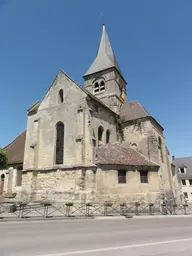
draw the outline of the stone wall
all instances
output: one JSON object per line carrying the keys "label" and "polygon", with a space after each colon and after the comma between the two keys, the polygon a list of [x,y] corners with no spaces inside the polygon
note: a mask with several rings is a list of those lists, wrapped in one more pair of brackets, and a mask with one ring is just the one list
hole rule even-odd
{"label": "stone wall", "polygon": [[92,168],[87,169],[81,168],[82,169],[68,170],[42,171],[24,172],[23,179],[22,196],[27,199],[40,200],[46,198],[51,200],[64,202],[68,201],[83,202],[92,202],[101,203],[108,200],[119,202],[133,202],[138,201],[153,202],[158,198],[159,192],[159,185],[158,172],[150,170],[148,174],[149,183],[140,183],[140,173],[136,170],[127,170],[126,184],[118,184],[118,174],[117,170],[109,168],[105,170]]}
{"label": "stone wall", "polygon": [[[24,163],[24,169],[33,169],[50,167],[54,165],[55,161],[56,126],[56,124],[60,121],[64,123],[64,162],[66,166],[77,164],[82,164],[83,160],[83,138],[85,131],[84,127],[85,127],[86,100],[85,99],[86,95],[80,87],[78,86],[67,76],[63,73],[61,71],[43,99],[36,114],[29,114],[28,119]],[[59,92],[63,88],[63,103],[58,102]]]}
{"label": "stone wall", "polygon": [[145,201],[149,202],[153,202],[157,199],[159,192],[159,186],[158,171],[148,171],[148,183],[140,183],[140,175],[139,171],[135,170],[128,170],[126,174],[126,183],[122,184],[118,184],[118,171],[113,169],[108,169],[106,170],[98,169],[97,176],[97,197],[100,200],[106,200],[126,202]]}
{"label": "stone wall", "polygon": [[1,181],[1,177],[3,174],[5,178],[4,179],[3,192],[3,196],[6,197],[15,197],[15,195],[21,196],[20,195],[20,194],[22,187],[21,188],[22,182],[22,170],[17,170],[16,168],[10,167],[9,169],[5,170],[0,170],[0,182],[3,182]]}
{"label": "stone wall", "polygon": [[[151,161],[155,162],[160,166],[159,173],[159,188],[162,194],[165,193],[168,198],[173,197],[172,178],[172,174],[170,162],[168,153],[166,149],[165,141],[161,127],[157,126],[154,121],[144,119],[140,119],[133,122],[129,122],[125,124],[124,131],[124,137],[126,142],[127,142],[138,151],[147,157]],[[161,141],[162,158],[159,146],[159,137]]]}
{"label": "stone wall", "polygon": [[111,68],[88,76],[85,79],[84,85],[87,90],[92,94],[94,94],[94,84],[98,81],[103,80],[105,83],[105,90],[99,93],[97,93],[94,95],[102,101],[102,102],[116,113],[119,114],[122,103],[121,94],[122,96],[122,90],[126,91],[126,86],[125,82],[116,70],[115,68]]}
{"label": "stone wall", "polygon": [[92,136],[92,138],[95,138],[96,143],[96,147],[100,146],[99,145],[98,138],[98,130],[99,126],[102,126],[103,128],[103,133],[102,140],[100,143],[100,145],[106,145],[106,131],[109,130],[110,132],[110,143],[116,142],[117,140],[116,123],[115,114],[107,108],[100,104],[92,100],[90,100],[89,99],[88,104],[90,111],[89,110],[90,125],[90,132]]}
{"label": "stone wall", "polygon": [[23,177],[22,196],[23,198],[35,200],[39,200],[47,198],[54,201],[71,201],[82,202],[89,199],[91,194],[92,194],[96,187],[96,182],[95,171],[90,169],[61,170],[57,170],[49,171],[28,171],[23,173]]}

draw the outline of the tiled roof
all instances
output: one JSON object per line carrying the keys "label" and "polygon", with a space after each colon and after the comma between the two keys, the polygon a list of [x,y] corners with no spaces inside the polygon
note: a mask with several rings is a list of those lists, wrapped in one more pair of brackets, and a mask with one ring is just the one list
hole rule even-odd
{"label": "tiled roof", "polygon": [[154,121],[160,128],[161,126],[162,131],[165,129],[159,124],[157,120],[153,118],[139,102],[135,100],[135,101],[130,102],[126,101],[125,102],[121,107],[120,111],[120,115],[122,118],[124,122],[130,121],[138,119],[147,117]]}
{"label": "tiled roof", "polygon": [[129,145],[117,143],[112,143],[114,144],[109,144],[106,146],[102,146],[97,149],[97,164],[121,165],[136,166],[151,166],[158,167],[158,165],[157,164],[150,161],[143,155],[132,148],[129,147]]}
{"label": "tiled roof", "polygon": [[4,148],[7,151],[8,155],[8,164],[21,164],[23,163],[24,155],[25,142],[26,136],[26,131],[24,131],[18,136],[9,144]]}
{"label": "tiled roof", "polygon": [[125,101],[125,102],[122,106],[120,111],[120,115],[124,118],[124,121],[128,121],[144,117],[150,116],[150,115],[138,101],[134,101],[130,102]]}

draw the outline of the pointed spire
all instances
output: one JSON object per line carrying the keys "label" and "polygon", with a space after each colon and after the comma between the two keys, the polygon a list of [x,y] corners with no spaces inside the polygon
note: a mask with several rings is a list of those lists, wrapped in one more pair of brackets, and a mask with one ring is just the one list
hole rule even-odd
{"label": "pointed spire", "polygon": [[101,71],[112,67],[116,67],[116,68],[122,76],[119,66],[116,60],[114,52],[110,43],[109,38],[106,31],[105,25],[103,24],[102,34],[100,44],[97,55],[94,61],[84,76],[85,76]]}

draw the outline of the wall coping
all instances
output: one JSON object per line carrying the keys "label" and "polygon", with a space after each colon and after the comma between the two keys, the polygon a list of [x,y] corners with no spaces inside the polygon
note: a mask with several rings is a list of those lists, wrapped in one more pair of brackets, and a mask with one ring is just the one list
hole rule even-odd
{"label": "wall coping", "polygon": [[61,165],[57,165],[55,166],[48,167],[36,168],[28,168],[23,170],[23,172],[41,171],[65,171],[69,170],[73,171],[71,170],[84,169],[95,169],[96,171],[97,167],[96,165],[77,165],[67,166]]}

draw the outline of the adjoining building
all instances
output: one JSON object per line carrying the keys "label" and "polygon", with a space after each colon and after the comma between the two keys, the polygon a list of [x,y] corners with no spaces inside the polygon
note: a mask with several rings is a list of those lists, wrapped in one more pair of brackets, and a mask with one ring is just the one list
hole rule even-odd
{"label": "adjoining building", "polygon": [[[126,82],[118,64],[104,25],[99,48],[96,58],[84,76],[84,88],[78,84],[62,70],[57,75],[41,102],[37,102],[28,109],[27,129],[15,141],[24,141],[14,147],[14,142],[7,146],[10,166],[18,170],[22,168],[22,185],[19,190],[15,180],[11,175],[12,171],[6,174],[7,184],[13,184],[4,186],[4,194],[10,193],[11,186],[12,192],[16,191],[16,196],[27,197],[34,199],[48,198],[52,200],[95,201],[100,202],[105,200],[120,201],[155,201],[165,196],[169,198],[173,198],[173,190],[171,166],[163,132],[163,128],[155,118],[149,114],[138,101],[128,102],[127,96]],[[23,161],[15,161],[21,157]]]}
{"label": "adjoining building", "polygon": [[192,157],[185,157],[175,158],[173,155],[172,160],[172,165],[174,166],[174,170],[173,175],[175,183],[177,186],[176,190],[178,191],[178,195],[176,196],[180,197],[180,200],[184,200],[187,201],[192,202]]}
{"label": "adjoining building", "polygon": [[17,195],[19,196],[21,192],[22,187],[22,176],[23,168],[24,152],[26,135],[26,131],[25,131],[20,134],[9,144],[4,148],[7,151],[8,155],[8,170],[0,170],[0,195],[1,197],[4,193],[4,196],[9,197],[13,197]]}

